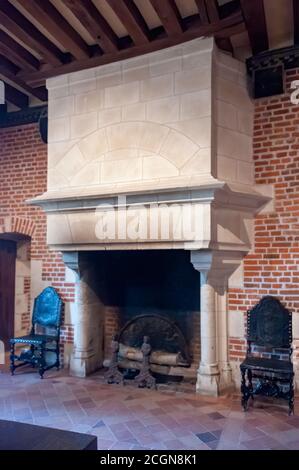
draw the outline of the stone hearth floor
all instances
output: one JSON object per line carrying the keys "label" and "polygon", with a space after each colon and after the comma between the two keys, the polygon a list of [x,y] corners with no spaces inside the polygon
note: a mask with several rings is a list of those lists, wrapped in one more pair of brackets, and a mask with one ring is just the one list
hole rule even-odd
{"label": "stone hearth floor", "polygon": [[101,375],[97,374],[86,380],[67,376],[66,372],[49,371],[45,376],[44,380],[40,380],[37,372],[24,370],[12,377],[5,371],[0,372],[0,419],[4,419],[97,435],[99,449],[142,449],[183,450],[236,449],[240,450],[255,449],[299,449],[299,417],[295,416],[288,417],[286,407],[259,401],[245,413],[240,409],[240,396],[224,397],[216,399],[200,397],[192,391],[188,393],[165,389],[156,391],[135,388],[131,385],[124,386],[104,384]]}

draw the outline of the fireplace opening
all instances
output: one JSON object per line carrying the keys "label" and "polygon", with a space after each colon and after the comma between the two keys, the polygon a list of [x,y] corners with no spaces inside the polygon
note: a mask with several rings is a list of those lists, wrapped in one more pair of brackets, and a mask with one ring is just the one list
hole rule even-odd
{"label": "fireplace opening", "polygon": [[141,354],[140,349],[144,335],[149,336],[152,348],[151,361],[152,370],[158,374],[186,377],[195,377],[200,357],[200,275],[193,267],[190,261],[190,252],[182,250],[137,250],[135,251],[111,251],[103,253],[93,253],[92,260],[100,269],[102,273],[100,285],[100,296],[105,305],[104,334],[103,338],[104,358],[109,359],[111,339],[115,334],[119,334],[120,346],[120,363],[123,368],[132,369],[138,369],[141,363]]}

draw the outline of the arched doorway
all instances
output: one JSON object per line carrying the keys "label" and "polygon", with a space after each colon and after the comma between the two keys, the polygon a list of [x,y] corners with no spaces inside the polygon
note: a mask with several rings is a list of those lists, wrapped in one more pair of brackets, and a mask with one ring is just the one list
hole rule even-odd
{"label": "arched doorway", "polygon": [[28,330],[30,310],[30,237],[24,235],[13,233],[0,234],[0,340],[4,342],[5,350],[9,349],[9,339]]}

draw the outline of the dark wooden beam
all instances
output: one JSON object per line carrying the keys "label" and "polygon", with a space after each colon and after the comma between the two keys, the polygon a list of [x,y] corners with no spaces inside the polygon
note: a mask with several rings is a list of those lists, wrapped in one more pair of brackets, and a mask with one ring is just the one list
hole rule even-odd
{"label": "dark wooden beam", "polygon": [[2,62],[2,60],[0,57],[0,74],[19,87],[26,93],[35,97],[42,101],[46,101],[47,99],[47,91],[45,87],[39,88],[33,88],[26,83],[23,79],[17,76],[12,72],[8,70]]}
{"label": "dark wooden beam", "polygon": [[125,27],[131,37],[133,41],[136,45],[147,43],[150,39],[150,32],[148,27],[144,19],[133,0],[106,0],[114,12]]}
{"label": "dark wooden beam", "polygon": [[62,0],[62,2],[73,14],[85,29],[87,30],[94,40],[101,48],[105,52],[112,52],[118,50],[118,38],[110,26],[92,2],[91,0]]}
{"label": "dark wooden beam", "polygon": [[5,100],[10,103],[21,109],[28,107],[29,103],[29,99],[27,95],[17,89],[9,84],[5,82]]}
{"label": "dark wooden beam", "polygon": [[299,45],[299,0],[293,0],[293,13],[294,31],[294,43],[295,45]]}
{"label": "dark wooden beam", "polygon": [[177,34],[181,34],[183,30],[182,25],[182,19],[180,15],[179,11],[174,1],[175,0],[150,0],[152,5],[159,17],[166,31],[170,35]]}
{"label": "dark wooden beam", "polygon": [[44,28],[48,31],[50,35],[54,38],[69,52],[77,59],[83,59],[89,57],[90,55],[89,47],[80,36],[64,18],[49,0],[17,0],[17,4],[21,6]]}
{"label": "dark wooden beam", "polygon": [[235,35],[238,34],[240,34],[246,31],[247,31],[246,26],[244,21],[240,23],[232,26],[230,27],[225,28],[222,30],[218,32],[216,32],[214,36],[218,39],[219,38],[221,39],[230,38]]}
{"label": "dark wooden beam", "polygon": [[40,65],[39,61],[26,49],[17,42],[10,36],[4,32],[5,31],[0,30],[0,53],[9,57],[12,62],[22,69],[27,70],[38,70]]}
{"label": "dark wooden beam", "polygon": [[217,0],[205,0],[206,8],[210,24],[211,23],[213,23],[219,21],[219,13]]}
{"label": "dark wooden beam", "polygon": [[263,0],[241,0],[241,6],[246,24],[251,45],[252,51],[254,55],[266,50],[269,48],[269,44],[267,30],[266,20],[264,8],[264,4]]}
{"label": "dark wooden beam", "polygon": [[205,0],[195,0],[197,5],[198,10],[202,24],[204,25],[209,23],[209,19],[207,11],[206,6]]}
{"label": "dark wooden beam", "polygon": [[39,54],[47,62],[55,66],[63,63],[63,55],[59,49],[50,41],[29,21],[11,4],[6,0],[0,0],[0,24],[14,36],[24,43],[28,47]]}
{"label": "dark wooden beam", "polygon": [[[76,61],[57,67],[49,69],[44,69],[36,72],[28,73],[20,73],[20,77],[25,81],[35,86],[42,85],[47,78],[66,73],[70,73],[79,70],[95,67],[117,61],[122,60],[162,49],[194,39],[198,37],[212,36],[227,29],[232,33],[232,27],[245,23],[241,11],[239,11],[228,17],[215,23],[206,25],[192,26],[182,34],[173,36],[168,36],[155,39],[148,43],[126,48],[114,53],[108,53],[101,56],[95,56],[87,60]],[[196,17],[196,24],[199,22]]]}
{"label": "dark wooden beam", "polygon": [[20,71],[19,67],[8,59],[7,56],[0,54],[0,65],[8,71],[8,73],[15,74],[16,74]]}

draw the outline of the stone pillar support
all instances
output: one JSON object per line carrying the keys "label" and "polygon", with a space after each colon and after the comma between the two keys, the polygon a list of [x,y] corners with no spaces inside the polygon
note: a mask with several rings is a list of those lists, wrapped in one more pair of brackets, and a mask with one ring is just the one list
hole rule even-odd
{"label": "stone pillar support", "polygon": [[227,304],[226,297],[228,282],[228,278],[239,265],[243,256],[241,253],[207,250],[201,250],[199,251],[191,251],[191,261],[195,269],[200,272],[201,278],[201,358],[197,378],[197,391],[202,394],[216,396],[223,392],[233,388],[231,369],[228,358]]}
{"label": "stone pillar support", "polygon": [[103,330],[102,326],[101,305],[100,301],[96,294],[92,288],[93,276],[92,264],[88,263],[86,259],[86,255],[79,252],[63,252],[63,259],[66,265],[75,272],[76,276],[75,287],[75,295],[76,317],[74,323],[74,349],[70,361],[70,374],[74,376],[84,377],[101,367],[102,363],[102,353],[101,349]]}

